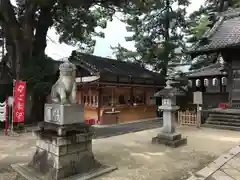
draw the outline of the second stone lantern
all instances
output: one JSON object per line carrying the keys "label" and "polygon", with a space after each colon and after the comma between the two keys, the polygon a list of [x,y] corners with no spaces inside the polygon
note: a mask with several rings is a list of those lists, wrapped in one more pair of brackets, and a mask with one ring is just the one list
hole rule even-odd
{"label": "second stone lantern", "polygon": [[171,147],[177,147],[181,145],[183,145],[187,143],[187,139],[183,138],[181,134],[176,132],[176,113],[179,108],[180,107],[176,105],[176,97],[179,96],[185,95],[184,91],[176,87],[173,87],[174,81],[168,80],[166,83],[166,87],[160,91],[155,94],[155,96],[162,97],[162,105],[158,108],[163,111],[163,128],[159,134],[155,137],[152,138],[152,143],[157,144],[163,144],[167,145]]}

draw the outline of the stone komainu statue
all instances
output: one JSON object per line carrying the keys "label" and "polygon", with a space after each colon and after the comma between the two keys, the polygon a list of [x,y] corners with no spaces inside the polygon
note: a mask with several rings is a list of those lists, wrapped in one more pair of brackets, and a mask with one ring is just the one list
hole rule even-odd
{"label": "stone komainu statue", "polygon": [[56,82],[52,87],[51,92],[51,98],[54,103],[65,104],[75,104],[76,102],[76,79],[75,81],[76,75],[76,66],[70,62],[64,62],[59,66],[60,74],[59,78]]}

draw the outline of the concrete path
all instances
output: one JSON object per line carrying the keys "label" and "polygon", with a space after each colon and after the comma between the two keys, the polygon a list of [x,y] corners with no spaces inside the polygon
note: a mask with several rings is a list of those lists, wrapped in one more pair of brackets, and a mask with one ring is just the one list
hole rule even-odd
{"label": "concrete path", "polygon": [[[113,125],[93,125],[95,133],[94,139],[104,138],[108,137],[115,136],[132,132],[136,132],[145,130],[158,128],[162,127],[163,123],[162,118],[157,118],[153,119],[145,120],[134,121],[136,122],[125,123]],[[37,126],[33,126],[31,127],[27,127],[27,131],[30,132],[37,129]]]}
{"label": "concrete path", "polygon": [[204,168],[199,171],[187,180],[240,180],[240,145],[238,145],[226,153],[223,154],[218,158],[214,161],[209,164]]}
{"label": "concrete path", "polygon": [[107,126],[103,126],[99,125],[94,127],[95,129],[95,137],[96,139],[100,138],[104,138],[114,136],[128,133],[141,131],[151,129],[158,128],[162,127],[163,123],[164,122],[160,119],[155,119],[151,120],[145,120],[128,123],[113,125]]}

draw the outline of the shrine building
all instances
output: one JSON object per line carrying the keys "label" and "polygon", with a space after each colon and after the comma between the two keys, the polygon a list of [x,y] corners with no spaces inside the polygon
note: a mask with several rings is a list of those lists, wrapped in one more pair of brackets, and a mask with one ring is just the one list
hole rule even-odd
{"label": "shrine building", "polygon": [[73,51],[72,55],[68,60],[77,66],[77,76],[76,80],[78,87],[77,95],[78,103],[84,104],[84,119],[95,119],[98,124],[116,124],[126,122],[141,120],[152,119],[157,117],[156,99],[154,98],[154,94],[160,89],[164,88],[165,80],[159,74],[146,69],[135,63],[127,62],[85,54],[79,52]]}
{"label": "shrine building", "polygon": [[[191,50],[188,51],[192,58],[193,59],[201,55],[208,55],[214,53],[216,53],[223,58],[224,64],[214,64],[207,67],[194,73],[189,75],[189,79],[192,79],[193,85],[192,87],[205,93],[212,93],[207,99],[215,103],[215,107],[209,108],[204,111],[208,113],[208,117],[205,122],[204,126],[219,128],[229,129],[240,130],[240,63],[239,59],[240,55],[239,53],[240,47],[240,9],[232,9],[225,12],[221,13],[215,17],[216,23],[212,24],[210,30],[204,35],[200,41],[193,46]],[[217,93],[215,94],[224,93],[226,97],[218,99],[217,97],[212,98],[219,95],[213,95],[213,93]],[[217,106],[217,104],[226,104],[222,107]],[[208,103],[204,102],[203,106]]]}

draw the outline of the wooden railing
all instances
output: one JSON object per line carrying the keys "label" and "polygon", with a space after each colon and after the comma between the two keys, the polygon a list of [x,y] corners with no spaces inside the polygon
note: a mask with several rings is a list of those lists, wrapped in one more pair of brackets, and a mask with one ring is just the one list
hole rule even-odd
{"label": "wooden railing", "polygon": [[184,111],[178,111],[178,121],[179,125],[186,125],[193,126],[197,126],[197,112],[193,110],[189,111],[191,110],[186,110]]}

